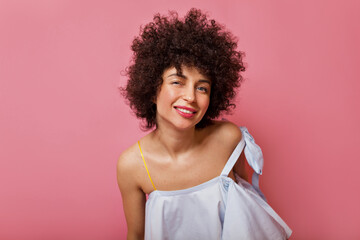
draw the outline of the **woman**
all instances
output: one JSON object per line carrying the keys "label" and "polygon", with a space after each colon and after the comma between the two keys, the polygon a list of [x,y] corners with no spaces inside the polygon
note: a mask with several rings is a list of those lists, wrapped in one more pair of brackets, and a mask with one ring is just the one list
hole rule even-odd
{"label": "woman", "polygon": [[129,81],[123,93],[137,117],[144,120],[144,128],[153,130],[121,154],[117,167],[118,184],[121,192],[128,229],[128,239],[178,239],[284,239],[290,237],[291,231],[276,213],[268,206],[256,184],[254,189],[247,181],[248,161],[257,174],[261,174],[262,162],[261,151],[245,128],[239,129],[234,123],[212,120],[232,107],[236,88],[240,86],[242,79],[240,72],[245,70],[242,60],[243,54],[236,50],[237,44],[235,38],[214,20],[210,20],[199,10],[191,9],[184,19],[179,19],[176,13],[171,13],[169,17],[155,15],[154,20],[143,28],[139,37],[135,38],[132,45],[134,54],[133,63],[128,69]]}

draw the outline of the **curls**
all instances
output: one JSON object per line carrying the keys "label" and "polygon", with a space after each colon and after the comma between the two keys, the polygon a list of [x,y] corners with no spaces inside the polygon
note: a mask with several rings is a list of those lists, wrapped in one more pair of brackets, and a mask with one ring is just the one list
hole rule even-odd
{"label": "curls", "polygon": [[156,105],[153,100],[155,100],[159,89],[162,83],[162,75],[165,69],[171,67],[175,67],[180,74],[182,66],[195,67],[203,74],[209,77],[212,82],[210,104],[206,113],[201,121],[197,124],[196,128],[201,128],[207,126],[211,120],[219,116],[221,112],[230,110],[230,108],[235,106],[232,102],[236,94],[236,90],[243,79],[239,72],[246,71],[242,59],[244,54],[236,50],[237,46],[237,41],[235,37],[222,26],[212,19],[208,20],[207,16],[198,9],[191,9],[182,20],[176,12],[170,12],[168,16],[155,15],[152,22],[145,25],[140,31],[140,35],[133,40],[131,47],[133,54],[132,62],[127,71],[128,81],[127,86],[121,91],[137,117],[145,121],[144,129],[150,129],[156,125]]}

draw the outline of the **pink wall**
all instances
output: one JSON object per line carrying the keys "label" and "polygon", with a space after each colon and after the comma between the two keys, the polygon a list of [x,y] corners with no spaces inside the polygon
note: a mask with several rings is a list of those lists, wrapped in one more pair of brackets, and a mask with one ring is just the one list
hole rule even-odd
{"label": "pink wall", "polygon": [[284,0],[202,1],[186,0],[173,2],[157,0],[153,1],[72,1],[68,0],[40,1],[2,1],[0,6],[0,239],[8,240],[57,239],[125,239],[126,226],[116,181],[116,161],[121,151],[145,134],[138,129],[138,122],[130,113],[117,91],[117,86],[126,80],[120,73],[128,64],[131,54],[129,47],[133,36],[137,34],[139,25],[150,21],[154,13],[174,9],[183,14],[191,7],[203,8],[240,38],[239,46],[247,55],[248,72],[238,99],[238,108],[229,119],[247,127],[264,151],[265,165],[261,186],[271,204],[294,231],[292,239],[360,239],[360,175],[356,174],[360,166],[357,150],[360,131],[359,80],[360,46],[359,15],[360,5],[358,1],[288,1]]}

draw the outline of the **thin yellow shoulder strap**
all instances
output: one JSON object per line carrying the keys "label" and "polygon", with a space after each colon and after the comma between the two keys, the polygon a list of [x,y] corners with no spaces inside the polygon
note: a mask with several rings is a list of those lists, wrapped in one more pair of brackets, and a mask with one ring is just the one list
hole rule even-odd
{"label": "thin yellow shoulder strap", "polygon": [[147,172],[148,174],[148,176],[153,186],[154,190],[157,190],[153,182],[147,167],[143,154],[141,149],[140,142],[139,140],[138,143],[138,144],[142,158]]}

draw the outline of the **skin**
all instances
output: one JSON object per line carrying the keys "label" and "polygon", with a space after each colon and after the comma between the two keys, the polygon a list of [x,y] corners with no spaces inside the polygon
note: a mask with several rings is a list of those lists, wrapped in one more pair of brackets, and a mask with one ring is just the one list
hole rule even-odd
{"label": "skin", "polygon": [[[209,105],[211,90],[211,82],[209,78],[203,75],[195,68],[182,66],[182,75],[178,74],[175,68],[164,69],[163,82],[155,100],[157,107],[157,128],[140,140],[141,148],[151,176],[157,189],[167,191],[184,189],[198,185],[220,175],[223,168],[232,152],[242,137],[241,132],[237,126],[230,122],[213,121],[211,125],[202,129],[195,129],[195,125],[202,119]],[[144,239],[145,211],[146,194],[150,194],[154,189],[148,177],[137,143],[136,143],[122,153],[117,164],[117,178],[122,197],[124,210],[128,228],[127,240]],[[251,173],[251,169],[242,153],[229,177],[235,180],[233,170],[243,179],[248,180],[247,174]],[[185,117],[175,109],[184,105],[197,111],[192,117]]]}

